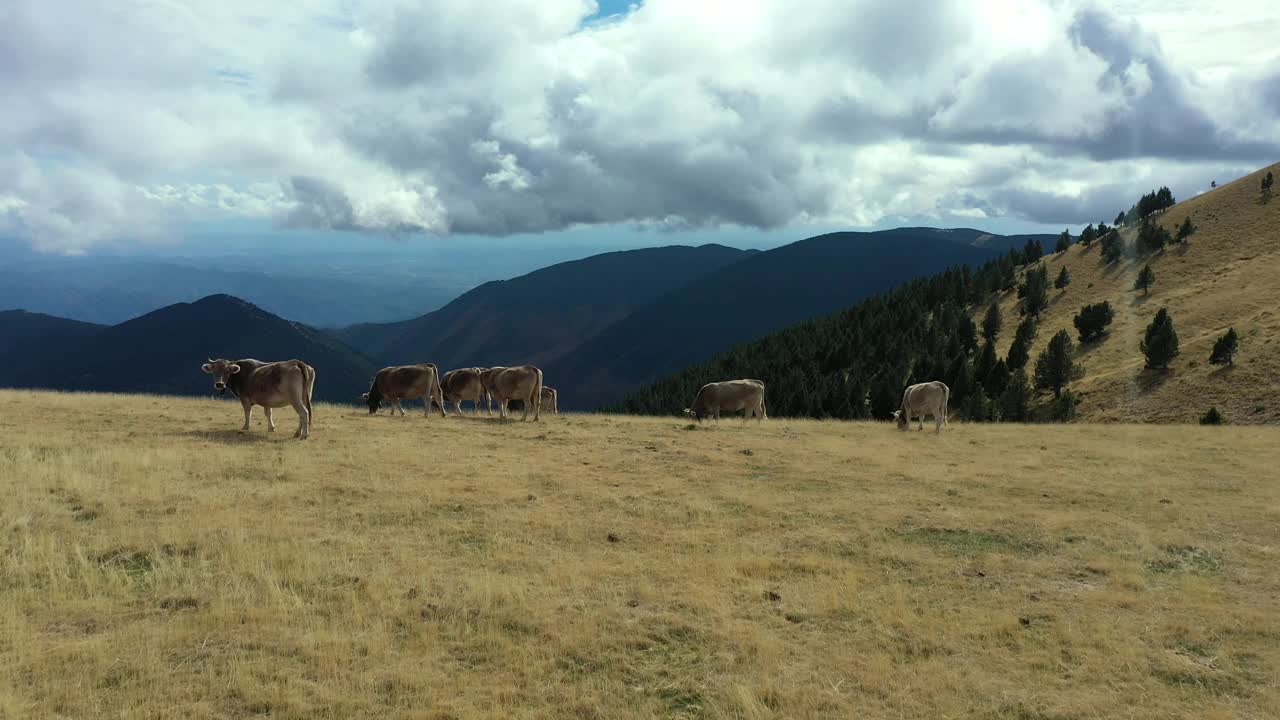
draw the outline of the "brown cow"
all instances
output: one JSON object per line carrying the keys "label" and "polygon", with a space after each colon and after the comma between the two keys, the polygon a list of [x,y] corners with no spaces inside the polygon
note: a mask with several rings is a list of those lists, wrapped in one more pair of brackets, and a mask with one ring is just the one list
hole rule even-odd
{"label": "brown cow", "polygon": [[479,368],[462,368],[449,371],[441,379],[441,386],[443,397],[446,403],[453,402],[458,415],[462,415],[461,403],[468,400],[474,402],[474,412],[477,416],[483,403],[487,414],[491,414]]}
{"label": "brown cow", "polygon": [[439,407],[441,416],[445,418],[444,403],[441,391],[437,367],[432,363],[389,367],[379,370],[373,380],[369,391],[360,397],[367,402],[370,414],[375,414],[384,400],[390,403],[393,416],[397,409],[402,417],[405,413],[400,403],[402,399],[424,398],[425,416],[430,417],[433,400]]}
{"label": "brown cow", "polygon": [[252,409],[256,404],[264,407],[269,433],[276,430],[272,409],[292,406],[298,414],[299,424],[294,438],[308,439],[312,416],[312,398],[315,380],[315,369],[300,360],[264,362],[253,359],[230,360],[222,359],[210,359],[200,367],[203,372],[213,375],[215,388],[222,394],[229,390],[241,401],[245,419],[242,432],[249,432]]}
{"label": "brown cow", "polygon": [[554,388],[543,385],[541,397],[543,407],[548,409],[553,415],[558,415],[558,391]]}
{"label": "brown cow", "polygon": [[534,408],[534,421],[540,420],[543,373],[539,368],[527,365],[523,366],[500,368],[491,368],[487,374],[481,373],[485,379],[486,389],[498,403],[501,418],[507,418],[509,400],[518,399],[524,403],[522,421],[527,420],[530,407]]}
{"label": "brown cow", "polygon": [[700,422],[705,416],[718,420],[722,411],[734,412],[740,410],[744,411],[744,421],[754,415],[760,420],[767,419],[764,396],[765,386],[762,381],[751,379],[742,379],[705,384],[698,392],[691,408],[686,408],[684,413]]}

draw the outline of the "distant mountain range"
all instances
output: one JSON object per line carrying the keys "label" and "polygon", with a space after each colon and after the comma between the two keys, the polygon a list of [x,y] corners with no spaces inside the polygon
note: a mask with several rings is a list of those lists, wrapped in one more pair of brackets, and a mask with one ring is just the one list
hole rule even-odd
{"label": "distant mountain range", "polygon": [[317,399],[346,403],[363,391],[378,366],[431,361],[444,368],[529,363],[544,367],[548,383],[560,389],[563,409],[588,409],[619,399],[625,392],[736,343],[748,341],[790,323],[827,312],[910,279],[962,263],[975,264],[1026,242],[1027,236],[1000,236],[964,229],[909,228],[871,233],[834,233],[767,251],[744,251],[717,245],[665,247],[607,253],[547,267],[510,280],[484,283],[435,311],[404,322],[359,324],[328,332],[284,319],[255,304],[223,294],[171,305],[116,325],[96,325],[28,312],[0,312],[0,386],[207,395],[210,383],[197,367],[208,357],[254,357],[265,360],[300,358],[317,367]]}
{"label": "distant mountain range", "polygon": [[214,295],[193,303],[178,303],[114,326],[98,326],[38,314],[19,312],[0,313],[0,386],[112,392],[190,395],[211,394],[212,380],[199,369],[208,357],[253,358],[267,360],[302,359],[317,368],[316,399],[346,403],[365,390],[375,370],[374,364],[327,335],[299,323],[284,320],[242,300],[226,295]]}

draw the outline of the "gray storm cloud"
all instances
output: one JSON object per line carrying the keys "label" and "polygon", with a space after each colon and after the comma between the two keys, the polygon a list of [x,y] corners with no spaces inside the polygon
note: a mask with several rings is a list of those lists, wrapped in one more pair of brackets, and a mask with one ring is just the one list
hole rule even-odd
{"label": "gray storm cloud", "polygon": [[1227,169],[1250,167],[1280,156],[1280,81],[1247,67],[1210,87],[1180,65],[1140,23],[1092,6],[1023,3],[1019,15],[997,2],[888,3],[814,0],[801,11],[781,0],[729,5],[650,0],[622,19],[583,25],[595,6],[582,0],[367,3],[313,0],[264,14],[250,1],[158,7],[12,0],[0,25],[0,89],[16,112],[0,114],[0,168],[20,168],[0,174],[0,230],[47,249],[75,250],[154,234],[157,225],[220,217],[270,217],[286,227],[489,235],[549,231],[588,223],[650,223],[666,227],[779,226],[810,221],[868,225],[886,217],[924,217],[979,210],[1053,224],[1095,222],[1114,200],[1164,183],[1185,194]]}

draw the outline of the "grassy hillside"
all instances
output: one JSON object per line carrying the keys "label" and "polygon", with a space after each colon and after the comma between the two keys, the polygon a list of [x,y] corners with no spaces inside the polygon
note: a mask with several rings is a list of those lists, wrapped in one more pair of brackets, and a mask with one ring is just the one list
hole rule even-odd
{"label": "grassy hillside", "polygon": [[264,435],[261,415],[244,436],[235,404],[209,400],[0,391],[0,717],[759,718],[859,717],[1144,718],[1268,717],[1280,703],[1280,626],[1275,533],[1280,486],[1269,479],[1280,458],[1280,430],[1273,428],[956,425],[942,435],[896,432],[885,423],[736,422],[692,429],[673,419],[567,415],[528,424],[374,416],[339,406],[319,406],[310,442]]}
{"label": "grassy hillside", "polygon": [[[1160,215],[1156,221],[1173,233],[1187,216],[1199,229],[1185,246],[1171,246],[1153,256],[1103,264],[1099,242],[1087,248],[1077,244],[1061,255],[1049,255],[1045,260],[1050,280],[1066,265],[1073,281],[1064,292],[1050,290],[1051,305],[1041,321],[1033,359],[1059,329],[1067,328],[1075,339],[1073,317],[1083,305],[1109,301],[1116,315],[1106,339],[1077,349],[1086,374],[1072,387],[1080,396],[1080,418],[1087,420],[1183,422],[1193,420],[1215,404],[1232,423],[1280,422],[1280,200],[1263,203],[1259,183],[1266,172],[1280,172],[1280,163],[1182,202]],[[1144,370],[1144,360],[1138,346],[1147,325],[1162,306],[1168,308],[1180,340],[1181,354],[1166,372]],[[1214,340],[1232,326],[1241,336],[1240,351],[1232,368],[1207,363]],[[997,348],[1006,353],[1017,321],[1017,298],[1011,291],[1000,298],[1006,326]],[[1139,270],[1148,261],[1157,276],[1149,295],[1132,289]],[[1124,238],[1132,244],[1136,230],[1127,227]],[[978,306],[978,321],[986,305]]]}

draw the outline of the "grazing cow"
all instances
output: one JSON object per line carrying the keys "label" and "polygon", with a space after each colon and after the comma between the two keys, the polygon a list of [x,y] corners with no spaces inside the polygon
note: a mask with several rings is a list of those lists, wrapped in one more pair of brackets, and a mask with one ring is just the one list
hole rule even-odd
{"label": "grazing cow", "polygon": [[482,372],[487,390],[498,404],[500,417],[506,418],[508,414],[508,404],[510,400],[521,400],[523,404],[522,421],[527,420],[530,407],[534,408],[534,421],[540,420],[542,403],[543,373],[538,367],[526,366],[491,368],[487,375]]}
{"label": "grazing cow", "polygon": [[474,402],[474,412],[477,416],[483,401],[487,414],[491,414],[479,368],[463,368],[449,371],[441,379],[441,390],[446,403],[453,402],[458,415],[462,415],[461,403],[468,400]]}
{"label": "grazing cow", "polygon": [[547,409],[554,415],[558,415],[558,391],[554,388],[544,385],[542,388],[541,398],[543,407]]}
{"label": "grazing cow", "polygon": [[384,400],[390,403],[393,415],[398,410],[401,416],[406,415],[401,405],[401,399],[424,398],[425,416],[430,417],[433,400],[439,407],[441,416],[445,418],[444,401],[441,393],[438,369],[433,363],[389,367],[379,370],[372,382],[369,391],[361,396],[362,400],[366,401],[371,415],[376,413]]}
{"label": "grazing cow", "polygon": [[923,430],[923,422],[925,415],[933,415],[935,422],[935,432],[940,433],[942,426],[946,423],[949,401],[949,387],[941,381],[933,381],[909,386],[904,393],[900,409],[894,412],[894,417],[900,430],[906,431],[913,416],[919,418],[919,430]]}
{"label": "grazing cow", "polygon": [[751,379],[741,379],[728,381],[708,383],[699,390],[691,407],[684,410],[685,414],[701,422],[703,418],[708,417],[718,420],[722,411],[735,412],[740,410],[744,412],[744,421],[755,415],[760,421],[767,418],[764,395],[765,385],[762,381]]}
{"label": "grazing cow", "polygon": [[256,404],[264,407],[269,433],[276,430],[272,409],[292,406],[298,414],[299,424],[294,438],[308,439],[312,416],[312,398],[315,380],[315,369],[300,360],[264,362],[253,359],[230,360],[222,359],[210,359],[200,367],[203,372],[213,375],[215,389],[224,394],[228,390],[241,401],[245,419],[242,432],[249,432],[252,409]]}

